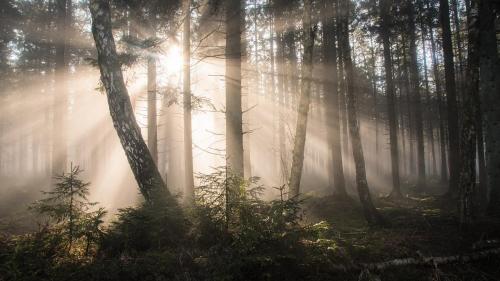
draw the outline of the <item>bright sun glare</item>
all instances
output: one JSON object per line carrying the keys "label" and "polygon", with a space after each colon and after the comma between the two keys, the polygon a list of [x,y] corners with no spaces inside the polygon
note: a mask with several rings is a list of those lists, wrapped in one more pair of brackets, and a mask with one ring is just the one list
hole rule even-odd
{"label": "bright sun glare", "polygon": [[182,69],[183,61],[182,52],[179,46],[177,45],[171,45],[165,53],[160,55],[159,58],[159,65],[168,76],[173,75],[178,75]]}

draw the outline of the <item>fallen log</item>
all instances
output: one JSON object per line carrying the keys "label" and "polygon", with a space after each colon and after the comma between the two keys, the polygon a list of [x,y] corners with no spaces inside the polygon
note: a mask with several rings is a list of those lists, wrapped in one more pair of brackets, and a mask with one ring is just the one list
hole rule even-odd
{"label": "fallen log", "polygon": [[375,263],[365,263],[346,265],[333,265],[332,269],[336,271],[342,271],[347,272],[349,271],[376,270],[380,271],[392,267],[415,265],[430,265],[435,267],[439,265],[454,263],[464,263],[484,259],[488,257],[500,254],[500,248],[493,248],[495,249],[490,249],[467,254],[465,255],[458,255],[435,257],[436,256],[427,257],[405,258],[395,259],[387,261]]}

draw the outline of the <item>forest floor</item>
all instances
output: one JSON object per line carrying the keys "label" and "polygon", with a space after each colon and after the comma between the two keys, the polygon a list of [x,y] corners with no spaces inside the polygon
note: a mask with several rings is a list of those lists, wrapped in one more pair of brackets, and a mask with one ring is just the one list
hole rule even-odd
{"label": "forest floor", "polygon": [[[332,227],[328,239],[336,240],[348,264],[377,263],[398,259],[430,257],[446,257],[456,255],[467,255],[474,252],[500,247],[500,220],[483,217],[478,218],[473,228],[466,231],[460,231],[456,209],[456,205],[450,203],[450,199],[437,195],[420,195],[414,194],[396,202],[384,197],[376,199],[377,207],[389,222],[389,226],[377,228],[369,226],[364,219],[361,206],[357,203],[336,200],[332,197],[314,198],[305,201],[305,221],[312,223],[326,221]],[[433,266],[432,264],[424,266],[404,265],[387,268],[382,272],[375,272],[372,277],[379,277],[383,280],[500,280],[500,256],[491,256],[480,260],[468,262],[460,262]],[[442,186],[432,186],[433,190],[439,191]]]}
{"label": "forest floor", "polygon": [[[170,228],[171,222],[151,218],[139,208],[124,215],[105,231],[103,241],[96,247],[102,249],[92,258],[51,254],[53,237],[59,237],[56,232],[51,232],[41,240],[37,240],[36,235],[21,239],[8,235],[30,231],[21,221],[32,218],[23,219],[21,206],[15,216],[17,231],[5,231],[14,224],[0,225],[0,280],[64,280],[71,275],[74,280],[356,280],[448,280],[452,281],[479,280],[500,280],[500,251],[477,260],[448,262],[441,264],[405,264],[405,259],[422,260],[426,257],[449,257],[457,255],[469,256],[476,253],[500,248],[500,220],[486,217],[478,217],[474,227],[465,231],[459,229],[455,200],[441,196],[446,187],[436,183],[428,185],[428,193],[417,193],[409,186],[403,186],[403,194],[410,194],[397,202],[384,197],[374,198],[376,206],[389,224],[383,227],[375,227],[367,224],[355,195],[349,199],[339,200],[330,196],[325,197],[307,196],[301,206],[299,228],[283,229],[275,226],[269,228],[269,213],[255,214],[262,206],[255,209],[241,209],[242,213],[250,211],[241,221],[242,227],[229,232],[216,228],[219,222],[202,217],[194,218],[186,226],[189,231],[181,238],[176,238]],[[172,246],[133,251],[129,249],[143,248],[143,241],[156,239],[163,236],[164,242],[175,241]],[[363,270],[367,264],[380,264],[389,261],[397,262],[382,269]],[[115,250],[121,254],[114,255]]]}

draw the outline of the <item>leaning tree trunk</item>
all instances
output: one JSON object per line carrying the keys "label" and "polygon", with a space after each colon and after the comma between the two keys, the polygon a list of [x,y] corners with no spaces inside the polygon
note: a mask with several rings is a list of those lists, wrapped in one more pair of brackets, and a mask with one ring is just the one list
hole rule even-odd
{"label": "leaning tree trunk", "polygon": [[463,97],[463,105],[461,139],[461,169],[459,185],[460,189],[460,202],[459,206],[460,216],[460,225],[467,226],[473,222],[474,202],[474,198],[476,185],[476,164],[475,159],[477,131],[475,115],[479,101],[479,11],[480,0],[471,0],[471,7],[468,13],[468,56],[466,91]]}
{"label": "leaning tree trunk", "polygon": [[346,96],[347,102],[347,109],[349,130],[353,155],[356,173],[356,178],[357,188],[361,203],[363,207],[365,217],[369,224],[383,224],[383,219],[373,204],[370,193],[366,177],[365,161],[364,158],[359,125],[356,110],[356,101],[353,74],[353,65],[351,57],[351,51],[349,43],[348,22],[349,0],[340,0],[340,9],[341,14],[340,19],[341,25],[340,27],[341,31],[339,40],[342,50],[347,88],[347,92]]}
{"label": "leaning tree trunk", "polygon": [[289,198],[296,198],[299,194],[300,182],[302,174],[304,155],[304,151],[306,139],[308,114],[310,105],[310,92],[312,75],[313,53],[315,31],[311,24],[311,8],[312,10],[311,0],[304,0],[304,16],[303,20],[304,40],[304,49],[302,65],[302,78],[301,89],[295,136],[291,170],[289,182]]}
{"label": "leaning tree trunk", "polygon": [[226,0],[226,17],[225,21],[226,27],[226,75],[225,73],[226,84],[226,163],[230,172],[243,178],[244,174],[243,147],[242,114],[241,83],[241,30],[243,17],[242,16],[241,0]]}
{"label": "leaning tree trunk", "polygon": [[487,212],[491,215],[500,215],[500,89],[500,70],[495,29],[495,20],[490,1],[482,1],[480,9],[481,20],[480,25],[481,46],[480,51],[480,65],[481,69],[480,74],[480,96],[482,100],[483,118],[485,122],[485,134],[487,178],[487,187],[490,199]]}
{"label": "leaning tree trunk", "polygon": [[396,198],[401,198],[402,196],[400,188],[399,163],[399,156],[397,131],[398,125],[396,117],[394,87],[391,54],[391,49],[389,29],[391,25],[390,10],[390,4],[389,0],[381,0],[380,5],[380,11],[381,25],[380,32],[382,39],[385,71],[386,83],[387,106],[389,123],[389,135],[391,160],[393,187],[391,195]]}
{"label": "leaning tree trunk", "polygon": [[453,51],[451,35],[450,22],[449,7],[448,0],[440,0],[440,6],[439,10],[440,14],[440,22],[442,30],[442,33],[445,75],[445,85],[447,101],[448,125],[449,155],[448,154],[449,164],[449,189],[448,193],[451,195],[457,194],[457,190],[460,171],[459,153],[459,138],[457,104],[455,74],[453,55]]}
{"label": "leaning tree trunk", "polygon": [[185,201],[189,204],[193,203],[195,195],[194,192],[193,158],[192,147],[192,138],[191,103],[191,77],[190,68],[191,52],[190,48],[191,38],[191,0],[185,0],[185,10],[183,30],[183,60],[184,58],[183,67],[183,99],[184,121],[184,139],[185,183]]}
{"label": "leaning tree trunk", "polygon": [[333,187],[333,194],[339,198],[347,196],[345,185],[345,181],[343,169],[343,163],[341,145],[340,118],[340,112],[341,108],[339,100],[337,63],[336,30],[333,15],[333,5],[326,0],[323,3],[322,15],[323,35],[323,57],[325,68],[326,77],[324,86],[327,118],[326,120],[328,144],[332,159],[331,165],[331,169],[328,176],[334,180],[329,182]]}
{"label": "leaning tree trunk", "polygon": [[106,91],[110,112],[114,126],[124,150],[128,161],[137,182],[140,190],[147,202],[153,203],[163,199],[171,199],[171,196],[162,179],[154,161],[141,135],[141,131],[136,121],[127,90],[124,82],[119,59],[116,52],[116,48],[112,32],[111,15],[110,6],[108,0],[90,0],[90,10],[92,18],[92,31],[98,55],[98,63],[101,75],[101,80]]}
{"label": "leaning tree trunk", "polygon": [[64,172],[66,168],[67,154],[67,123],[66,125],[67,116],[68,90],[66,80],[67,76],[67,40],[68,23],[67,6],[72,1],[64,0],[56,0],[57,18],[57,29],[55,49],[55,61],[56,65],[55,76],[55,94],[53,100],[53,131],[52,164],[52,174],[55,175]]}

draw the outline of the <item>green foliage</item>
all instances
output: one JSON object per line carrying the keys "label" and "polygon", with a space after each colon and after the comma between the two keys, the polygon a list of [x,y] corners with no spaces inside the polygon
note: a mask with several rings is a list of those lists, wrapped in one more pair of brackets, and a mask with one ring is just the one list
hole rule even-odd
{"label": "green foliage", "polygon": [[57,265],[65,256],[66,251],[64,242],[64,238],[59,232],[51,231],[48,227],[44,227],[35,233],[20,236],[16,236],[10,239],[0,239],[0,280],[22,280],[40,280],[47,279]]}
{"label": "green foliage", "polygon": [[200,255],[194,262],[200,266],[200,274],[213,276],[214,280],[252,280],[297,278],[305,273],[308,266],[306,261],[314,243],[305,243],[311,239],[318,239],[324,226],[320,224],[309,226],[303,226],[299,223],[303,216],[300,206],[302,202],[297,200],[284,200],[285,186],[278,188],[281,195],[279,199],[267,202],[260,199],[262,188],[257,182],[256,178],[245,180],[222,168],[216,170],[213,174],[200,176],[201,184],[198,189],[195,217],[195,240],[199,246]]}
{"label": "green foliage", "polygon": [[102,224],[106,212],[103,208],[93,209],[97,203],[89,202],[87,197],[89,193],[89,183],[83,182],[79,177],[82,171],[78,166],[72,167],[69,172],[56,177],[57,182],[53,191],[43,192],[44,198],[34,203],[30,208],[48,219],[48,224],[52,232],[56,232],[66,238],[63,243],[67,244],[68,252],[72,251],[74,241],[83,245],[83,249],[78,253],[73,251],[73,254],[82,255],[88,255],[93,245],[97,245],[103,233]]}
{"label": "green foliage", "polygon": [[151,204],[143,203],[137,208],[128,208],[120,210],[116,221],[111,224],[102,242],[102,254],[113,257],[119,256],[136,257],[148,251],[160,251],[174,248],[184,239],[185,227],[186,223],[177,205],[171,204]]}
{"label": "green foliage", "polygon": [[[69,276],[74,280],[208,280],[280,280],[314,276],[313,272],[321,263],[323,253],[321,249],[331,244],[321,237],[329,227],[324,223],[301,226],[302,213],[299,200],[285,200],[285,187],[278,188],[281,194],[279,199],[267,202],[260,199],[262,187],[256,178],[245,180],[229,172],[225,168],[217,169],[213,174],[200,176],[201,184],[198,188],[196,204],[190,209],[181,210],[173,204],[142,204],[137,207],[120,210],[116,220],[106,229],[102,229],[102,216],[105,212],[96,213],[89,210],[95,204],[87,202],[88,184],[78,179],[79,169],[74,167],[70,172],[59,177],[55,190],[44,193],[47,197],[35,203],[33,208],[46,216],[50,224],[33,234],[0,240],[0,274],[10,280],[64,280]],[[72,230],[70,230],[70,218],[72,218]],[[72,240],[74,249],[69,250]]]}
{"label": "green foliage", "polygon": [[[74,171],[59,178],[59,185],[41,201],[53,207],[42,207],[50,223],[29,235],[6,237],[0,237],[0,280],[141,280],[359,280],[367,280],[380,276],[385,280],[432,280],[430,269],[423,267],[416,268],[408,267],[396,268],[382,272],[339,272],[338,268],[362,262],[379,262],[394,258],[411,257],[418,251],[443,255],[456,251],[456,245],[462,245],[464,237],[454,236],[453,218],[443,217],[443,213],[432,211],[438,207],[428,200],[398,208],[393,203],[382,201],[386,213],[390,214],[394,222],[393,228],[369,228],[363,220],[359,204],[353,201],[337,201],[334,197],[308,198],[304,201],[286,200],[285,186],[277,188],[281,195],[276,200],[266,201],[261,199],[261,186],[256,178],[246,180],[232,174],[223,167],[208,175],[201,175],[194,206],[182,210],[171,204],[141,204],[137,207],[120,210],[114,222],[104,229],[100,220],[94,221],[88,218],[95,216],[88,210],[79,214],[80,219],[75,221],[75,238],[72,251],[68,252],[68,215],[63,210],[68,198],[66,184],[71,183],[82,188],[79,192],[84,195],[87,184],[79,180]],[[489,222],[476,235],[466,238],[469,246],[488,230],[497,233]],[[441,266],[439,276],[444,276],[442,272],[451,271]],[[473,278],[451,278],[448,280],[473,280]],[[426,237],[422,229],[431,234]],[[48,200],[53,196],[61,199]],[[88,202],[80,197],[81,202]]]}

